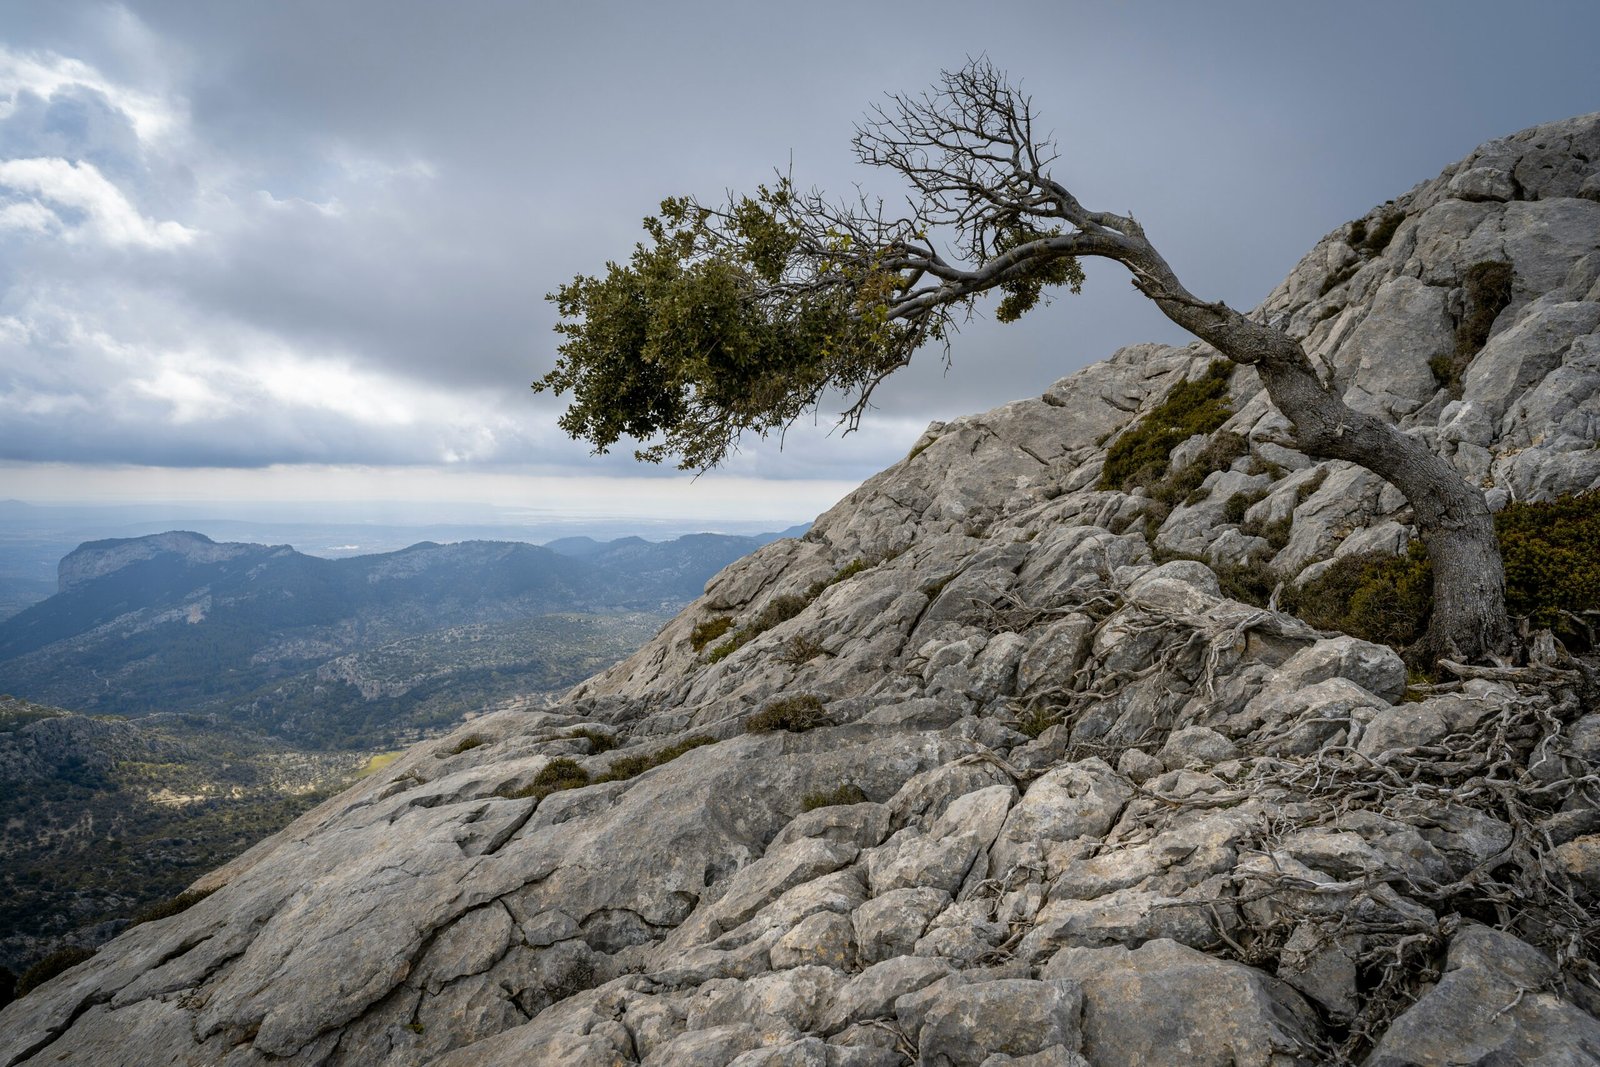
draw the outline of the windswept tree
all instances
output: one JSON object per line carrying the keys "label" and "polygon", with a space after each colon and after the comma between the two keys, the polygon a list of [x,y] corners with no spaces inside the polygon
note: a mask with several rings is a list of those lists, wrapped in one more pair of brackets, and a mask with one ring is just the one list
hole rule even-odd
{"label": "windswept tree", "polygon": [[986,60],[977,59],[918,96],[891,96],[858,126],[853,143],[860,162],[898,174],[910,187],[903,213],[862,197],[842,202],[795,188],[787,178],[710,207],[690,198],[667,199],[627,264],[609,263],[603,276],[580,276],[554,294],[564,339],[556,367],[533,386],[573,395],[560,425],[603,452],[625,435],[641,442],[638,458],[704,470],[722,461],[743,433],[780,430],[836,389],[848,398],[842,421],[854,429],[878,384],[929,343],[944,345],[982,297],[997,292],[996,317],[1014,321],[1061,287],[1080,291],[1083,256],[1113,260],[1129,270],[1133,285],[1173,321],[1233,362],[1255,368],[1275,406],[1290,420],[1299,449],[1313,456],[1357,463],[1395,485],[1409,502],[1434,571],[1434,608],[1425,648],[1431,655],[1473,660],[1504,650],[1510,639],[1502,565],[1485,496],[1417,438],[1372,415],[1353,410],[1320,378],[1299,342],[1281,330],[1190,292],[1133,217],[1089,209],[1051,174],[1057,147],[1037,131],[1030,101]]}

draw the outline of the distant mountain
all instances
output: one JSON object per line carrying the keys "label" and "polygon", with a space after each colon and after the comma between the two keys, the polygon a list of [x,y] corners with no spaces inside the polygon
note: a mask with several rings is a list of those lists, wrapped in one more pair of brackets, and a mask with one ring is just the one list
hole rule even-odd
{"label": "distant mountain", "polygon": [[135,715],[158,711],[207,711],[317,745],[387,743],[406,731],[455,722],[462,712],[519,691],[561,689],[631,650],[676,608],[699,594],[710,575],[772,538],[703,534],[655,544],[638,538],[575,545],[585,558],[525,543],[473,541],[445,545],[423,542],[393,553],[333,559],[309,556],[285,545],[216,542],[199,533],[177,532],[84,543],[60,561],[56,594],[0,622],[0,691],[84,711]]}

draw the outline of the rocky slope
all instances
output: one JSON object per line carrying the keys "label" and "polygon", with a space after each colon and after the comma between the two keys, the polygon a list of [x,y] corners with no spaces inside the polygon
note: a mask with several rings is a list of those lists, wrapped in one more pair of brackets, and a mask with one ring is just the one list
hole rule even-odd
{"label": "rocky slope", "polygon": [[[780,541],[729,568],[650,644],[549,709],[505,712],[423,747],[198,883],[222,888],[179,916],[141,926],[0,1014],[0,1064],[713,1064],[869,1067],[899,1065],[1600,1063],[1594,898],[1600,887],[1600,716],[1581,702],[1571,673],[1474,677],[1406,701],[1406,670],[1395,652],[1222,596],[1214,569],[1172,551],[1228,563],[1262,557],[1290,576],[1342,552],[1399,547],[1411,534],[1403,501],[1364,471],[1299,456],[1248,370],[1232,374],[1229,424],[1251,446],[1165,512],[1149,493],[1097,490],[1108,443],[1212,361],[1207,349],[1140,345],[1056,384],[1044,396],[932,428],[906,460],[866,483],[799,539]],[[1259,311],[1301,335],[1351,401],[1400,419],[1503,501],[1583,489],[1600,483],[1600,115],[1560,122],[1498,141],[1319,244]],[[1510,263],[1509,289],[1495,296],[1473,272],[1482,263]],[[1176,459],[1202,463],[1206,441],[1188,441]]]}

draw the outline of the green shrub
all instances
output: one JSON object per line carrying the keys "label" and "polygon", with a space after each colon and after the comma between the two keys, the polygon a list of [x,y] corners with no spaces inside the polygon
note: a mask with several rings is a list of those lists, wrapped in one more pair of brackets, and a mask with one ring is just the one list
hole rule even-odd
{"label": "green shrub", "polygon": [[1496,530],[1506,570],[1508,610],[1515,615],[1526,616],[1535,628],[1553,627],[1564,639],[1582,637],[1563,614],[1600,610],[1600,489],[1541,503],[1512,503],[1495,516]]}
{"label": "green shrub", "polygon": [[708,656],[709,662],[717,662],[729,655],[766,631],[797,616],[804,611],[822,590],[824,583],[819,583],[804,595],[785,594],[773,598],[753,617],[744,625],[738,628],[730,639],[712,649]]}
{"label": "green shrub", "polygon": [[822,704],[816,697],[807,694],[780,698],[771,702],[761,711],[747,719],[745,725],[746,732],[757,733],[780,731],[803,732],[828,724],[828,719]]}
{"label": "green shrub", "polygon": [[719,616],[698,624],[693,629],[690,636],[690,643],[694,651],[699,652],[712,641],[722,636],[734,627],[734,619],[730,616]]}
{"label": "green shrub", "polygon": [[584,739],[590,743],[590,754],[600,754],[614,749],[618,744],[613,736],[588,727],[576,729],[568,739]]}
{"label": "green shrub", "polygon": [[15,994],[19,998],[74,966],[95,956],[95,950],[73,946],[66,946],[49,954],[24,971],[17,979]]}
{"label": "green shrub", "polygon": [[1405,214],[1392,206],[1386,206],[1380,214],[1374,226],[1369,231],[1362,223],[1362,235],[1357,249],[1369,257],[1374,257],[1381,253],[1388,247],[1401,224],[1405,221]]}
{"label": "green shrub", "polygon": [[834,585],[847,580],[852,577],[871,568],[874,565],[864,558],[855,558],[841,568],[825,583],[825,587]]}
{"label": "green shrub", "polygon": [[1036,739],[1049,729],[1063,721],[1058,711],[1041,707],[1032,707],[1023,713],[1015,725],[1018,731],[1030,738]]}
{"label": "green shrub", "polygon": [[480,735],[474,734],[469,734],[447,751],[446,755],[453,755],[462,753],[483,745],[487,743],[486,739]]}
{"label": "green shrub", "polygon": [[1198,378],[1178,383],[1166,398],[1112,444],[1108,450],[1098,488],[1126,491],[1138,485],[1149,485],[1166,475],[1171,450],[1194,435],[1214,433],[1232,413],[1227,387],[1234,367],[1228,360],[1217,360]]}
{"label": "green shrub", "polygon": [[808,812],[820,808],[839,805],[849,805],[867,802],[869,798],[860,787],[852,783],[845,783],[830,791],[818,791],[805,794],[802,798],[802,810]]}
{"label": "green shrub", "polygon": [[1495,320],[1511,301],[1514,272],[1511,263],[1499,261],[1484,261],[1471,265],[1463,280],[1465,308],[1456,330],[1454,348],[1451,354],[1434,356],[1429,362],[1429,366],[1440,386],[1447,389],[1453,398],[1462,396],[1463,377],[1472,360],[1486,343]]}
{"label": "green shrub", "polygon": [[646,771],[665,764],[694,749],[715,743],[716,739],[704,734],[694,735],[649,754],[618,757],[612,762],[605,772],[595,779],[596,783],[628,780]]}
{"label": "green shrub", "polygon": [[519,789],[499,791],[499,795],[511,799],[535,798],[541,800],[556,792],[583,787],[591,783],[589,772],[574,760],[567,757],[560,757],[552,760],[542,768],[529,784]]}
{"label": "green shrub", "polygon": [[1265,491],[1241,492],[1233,494],[1224,504],[1223,517],[1223,523],[1237,525],[1243,523],[1248,509],[1267,495]]}
{"label": "green shrub", "polygon": [[1412,645],[1425,633],[1432,604],[1432,576],[1423,545],[1413,541],[1404,555],[1395,556],[1380,552],[1353,555],[1336,559],[1323,574],[1299,587],[1285,589],[1283,606],[1318,628],[1345,632],[1357,637],[1403,649]]}
{"label": "green shrub", "polygon": [[187,891],[167,900],[154,903],[137,912],[130,921],[129,928],[182,913],[213,893],[216,887],[210,889],[195,891]]}
{"label": "green shrub", "polygon": [[821,655],[826,655],[827,651],[821,641],[808,635],[801,634],[791,639],[778,657],[788,665],[798,667]]}

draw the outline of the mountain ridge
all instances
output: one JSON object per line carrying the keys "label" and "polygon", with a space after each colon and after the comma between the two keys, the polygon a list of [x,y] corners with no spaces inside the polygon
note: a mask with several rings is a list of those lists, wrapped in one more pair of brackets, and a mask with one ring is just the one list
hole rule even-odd
{"label": "mountain ridge", "polygon": [[[1577,668],[1487,668],[1419,685],[1395,651],[1223,593],[1225,571],[1253,559],[1288,583],[1315,581],[1334,559],[1400,551],[1416,534],[1405,501],[1364,469],[1304,456],[1247,367],[1229,370],[1227,420],[1173,449],[1168,466],[1131,489],[1101,488],[1108,448],[1217,358],[1199,345],[1133,345],[1028,399],[931,427],[904,460],[867,481],[810,528],[728,566],[643,648],[546,707],[502,711],[425,744],[194,884],[213,893],[181,914],[136,928],[0,1013],[0,1066],[49,1062],[361,1064],[491,1067],[521,1063],[850,1067],[1057,1065],[1588,1063],[1600,1056],[1595,940],[1600,844],[1592,782],[1600,766],[1600,721]],[[1254,314],[1286,324],[1345,397],[1422,437],[1501,506],[1600,487],[1600,115],[1587,115],[1503,137],[1320,241]],[[1458,349],[1474,267],[1509,263],[1509,295],[1480,339]]]}

